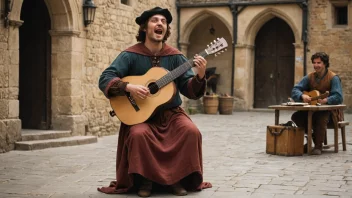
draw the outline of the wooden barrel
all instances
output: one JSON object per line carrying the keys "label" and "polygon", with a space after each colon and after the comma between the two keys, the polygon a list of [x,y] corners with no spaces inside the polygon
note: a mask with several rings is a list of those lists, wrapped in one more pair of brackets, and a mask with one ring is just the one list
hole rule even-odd
{"label": "wooden barrel", "polygon": [[219,112],[220,114],[231,115],[233,111],[233,107],[234,99],[233,97],[219,97]]}
{"label": "wooden barrel", "polygon": [[219,103],[218,97],[217,96],[213,97],[215,96],[203,96],[203,105],[205,114],[217,114]]}

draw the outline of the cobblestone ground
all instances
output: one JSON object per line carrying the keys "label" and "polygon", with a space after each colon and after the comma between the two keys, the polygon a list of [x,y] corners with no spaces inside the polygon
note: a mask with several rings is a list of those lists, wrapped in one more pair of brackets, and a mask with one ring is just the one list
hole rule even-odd
{"label": "cobblestone ground", "polygon": [[[200,114],[190,116],[200,129],[203,135],[204,180],[212,183],[214,187],[198,192],[189,193],[188,197],[298,197],[352,197],[352,149],[351,126],[347,127],[347,151],[342,151],[341,143],[339,153],[334,153],[332,149],[326,151],[320,156],[311,156],[305,155],[297,157],[286,157],[266,154],[266,126],[274,124],[274,112],[236,112],[232,115],[208,115]],[[58,148],[34,151],[12,151],[0,155],[0,198],[24,197],[49,198],[68,197],[96,197],[100,198],[119,197],[138,197],[134,194],[106,195],[96,191],[97,187],[105,186],[114,178],[117,135],[99,138],[96,144]],[[291,112],[281,112],[280,123],[289,120]],[[152,197],[174,197],[166,192],[155,192]],[[333,143],[333,131],[329,130],[328,142]],[[346,120],[352,121],[352,114],[346,114]]]}

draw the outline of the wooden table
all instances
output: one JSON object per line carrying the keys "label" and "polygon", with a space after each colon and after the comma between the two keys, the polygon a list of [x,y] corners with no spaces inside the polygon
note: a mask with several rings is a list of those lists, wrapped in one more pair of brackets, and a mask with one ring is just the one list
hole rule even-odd
{"label": "wooden table", "polygon": [[[312,147],[312,116],[315,111],[325,111],[327,110],[346,109],[346,105],[325,105],[317,106],[315,105],[297,106],[277,105],[272,105],[267,108],[271,109],[275,109],[275,125],[278,125],[279,123],[280,110],[302,111],[308,111],[308,117],[307,136],[308,136],[307,143],[307,153],[311,155]],[[334,143],[336,146],[338,143],[338,138],[335,138]],[[338,128],[337,124],[335,126],[334,124],[334,129],[337,133]],[[337,151],[335,150],[335,152],[339,152]]]}

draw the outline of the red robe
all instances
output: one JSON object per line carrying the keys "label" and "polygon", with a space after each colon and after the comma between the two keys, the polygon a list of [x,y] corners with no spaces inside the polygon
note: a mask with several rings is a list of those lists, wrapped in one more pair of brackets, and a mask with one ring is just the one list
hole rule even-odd
{"label": "red robe", "polygon": [[[126,192],[132,189],[134,185],[134,174],[138,174],[152,181],[161,185],[171,185],[180,181],[183,186],[188,190],[200,190],[204,188],[210,188],[211,184],[203,181],[202,146],[202,137],[200,131],[194,124],[181,107],[177,107],[157,112],[153,117],[144,123],[129,126],[122,123],[120,128],[117,148],[116,169],[116,181],[112,181],[109,187],[98,188],[98,191],[109,194]],[[127,51],[149,56],[152,56],[147,48],[142,44],[138,44],[126,50]],[[166,45],[158,56],[164,56],[181,53],[177,50]],[[192,82],[195,78],[188,83],[190,87],[194,86],[197,82]]]}

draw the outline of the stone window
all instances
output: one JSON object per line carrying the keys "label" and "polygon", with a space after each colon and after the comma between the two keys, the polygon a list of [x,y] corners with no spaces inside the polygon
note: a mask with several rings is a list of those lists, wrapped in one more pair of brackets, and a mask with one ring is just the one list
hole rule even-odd
{"label": "stone window", "polygon": [[348,23],[348,7],[346,6],[343,6],[339,7],[335,7],[335,24],[338,25],[347,25]]}
{"label": "stone window", "polygon": [[349,14],[348,1],[346,0],[331,0],[331,9],[332,25],[335,26],[341,26],[343,27],[348,25],[348,19]]}

